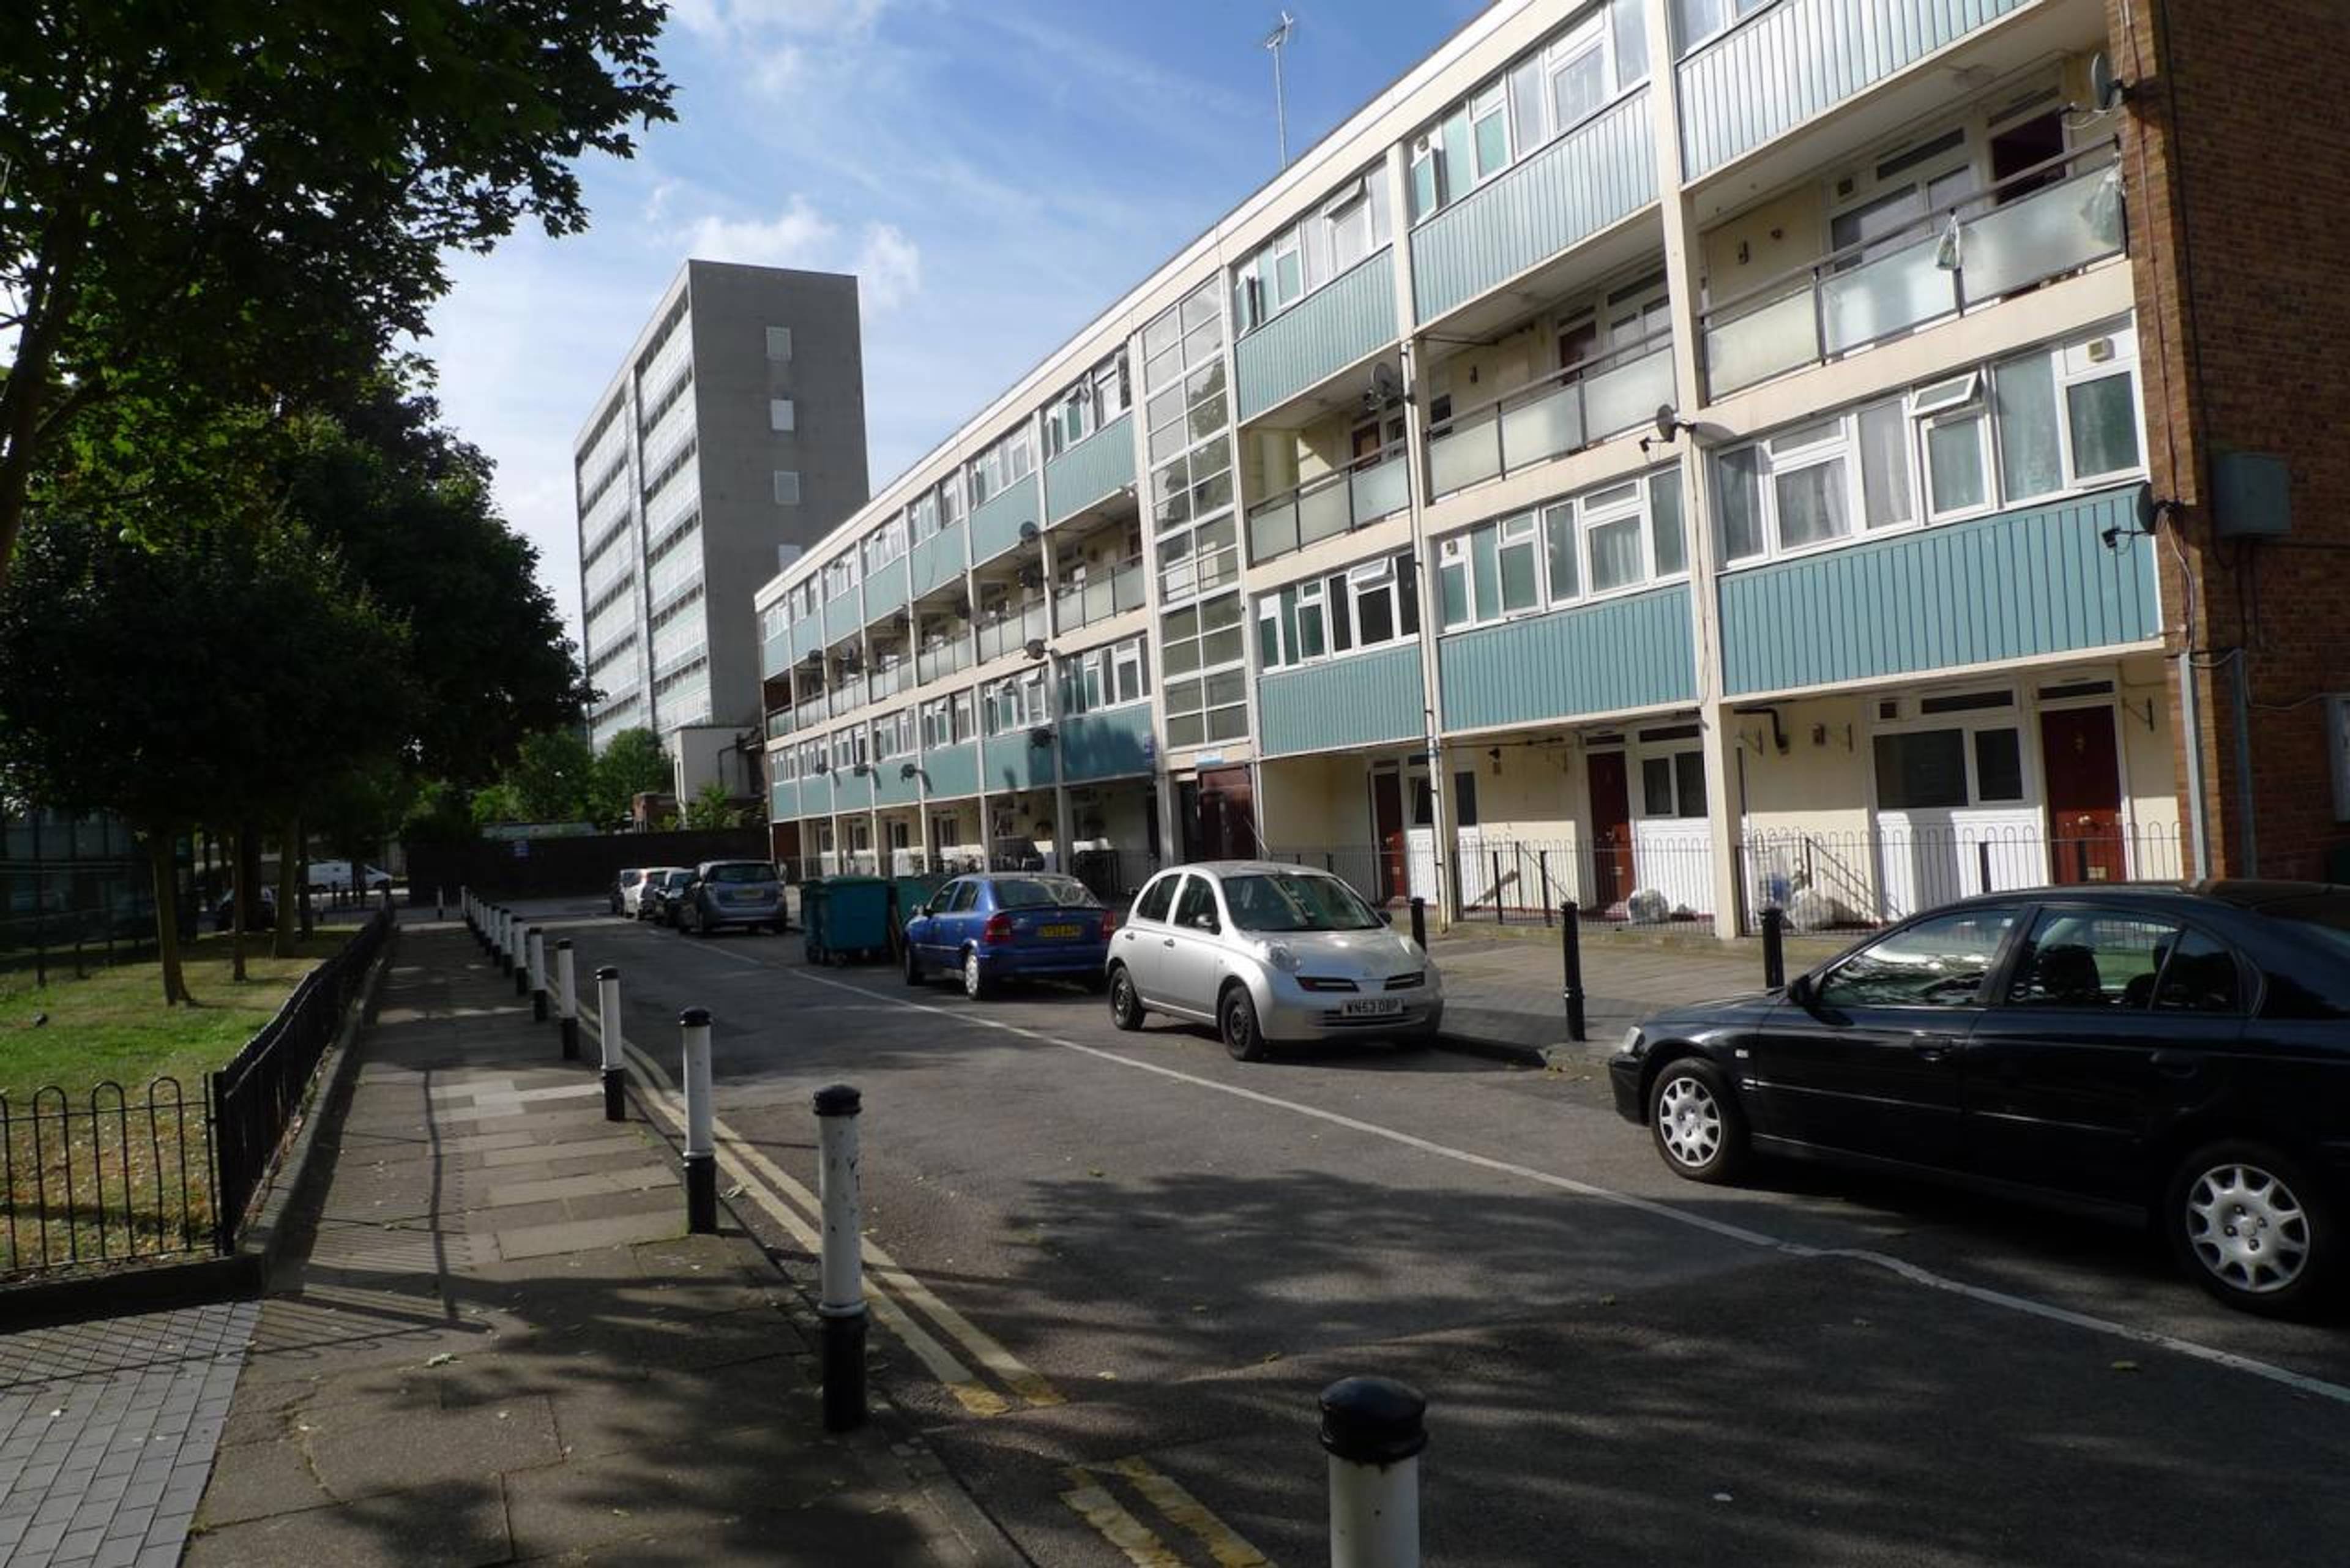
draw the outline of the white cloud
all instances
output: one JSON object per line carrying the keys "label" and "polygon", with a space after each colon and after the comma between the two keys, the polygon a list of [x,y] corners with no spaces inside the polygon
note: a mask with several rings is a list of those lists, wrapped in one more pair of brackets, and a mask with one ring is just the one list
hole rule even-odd
{"label": "white cloud", "polygon": [[878,312],[894,309],[920,292],[921,282],[921,256],[919,245],[893,224],[878,223],[867,224],[862,243],[849,268],[859,277],[861,301]]}
{"label": "white cloud", "polygon": [[698,259],[784,267],[820,267],[826,265],[837,234],[837,226],[812,208],[803,196],[794,195],[784,213],[770,221],[733,220],[707,214],[688,225],[679,236],[686,255]]}
{"label": "white cloud", "polygon": [[844,55],[868,43],[890,0],[671,0],[671,15],[690,33],[725,50],[742,65],[754,89],[771,98],[782,97],[808,81],[815,51],[829,56]]}

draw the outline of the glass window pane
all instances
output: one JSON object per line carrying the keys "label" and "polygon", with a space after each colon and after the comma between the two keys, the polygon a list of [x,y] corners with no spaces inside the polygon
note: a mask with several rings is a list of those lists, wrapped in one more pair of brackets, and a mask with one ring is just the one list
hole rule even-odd
{"label": "glass window pane", "polygon": [[1326,650],[1324,630],[1324,607],[1318,600],[1298,604],[1296,618],[1296,647],[1299,659],[1320,658]]}
{"label": "glass window pane", "polygon": [[1681,508],[1682,480],[1678,469],[1656,472],[1648,481],[1653,569],[1659,577],[1678,573],[1686,568],[1686,541]]}
{"label": "glass window pane", "polygon": [[1642,766],[1643,815],[1651,817],[1667,817],[1674,815],[1672,759],[1662,757],[1644,759]]}
{"label": "glass window pane", "polygon": [[2024,798],[2019,731],[2012,729],[1986,729],[1974,733],[1978,798],[1979,803],[2016,802]]}
{"label": "glass window pane", "polygon": [[1470,552],[1471,556],[1475,617],[1480,621],[1496,618],[1500,612],[1499,569],[1495,530],[1490,525],[1476,531],[1470,540]]}
{"label": "glass window pane", "polygon": [[1635,515],[1590,528],[1592,591],[1604,592],[1637,582],[1641,576],[1638,517]]}
{"label": "glass window pane", "polygon": [[2066,394],[2076,476],[2083,478],[2136,468],[2140,462],[2137,413],[2129,375],[2122,374],[2072,385]]}
{"label": "glass window pane", "polygon": [[1679,794],[1677,815],[1685,818],[1701,818],[1706,815],[1707,800],[1702,753],[1689,752],[1677,754],[1673,759]]}
{"label": "glass window pane", "polygon": [[2105,914],[2053,910],[2043,913],[2034,924],[2028,947],[2017,963],[2006,1000],[2012,1005],[2144,1011],[2153,998],[2158,975],[2180,931],[2173,923]]}
{"label": "glass window pane", "polygon": [[1763,553],[1761,498],[1761,452],[1752,446],[1722,454],[1718,464],[1722,558],[1732,562]]}
{"label": "glass window pane", "polygon": [[2008,501],[2047,493],[2062,487],[2054,364],[2044,352],[1999,365],[1995,373],[1994,394],[2002,485]]}
{"label": "glass window pane", "polygon": [[1982,417],[1976,414],[1961,418],[1939,421],[1929,426],[1925,441],[1932,510],[1938,514],[1980,506],[1987,500],[1986,478],[1981,450]]}
{"label": "glass window pane", "polygon": [[1437,204],[1436,161],[1432,154],[1414,159],[1410,170],[1410,189],[1411,216],[1415,221],[1435,210]]}
{"label": "glass window pane", "polygon": [[1502,604],[1503,613],[1513,613],[1534,607],[1539,601],[1534,542],[1529,539],[1512,543],[1499,551]]}
{"label": "glass window pane", "polygon": [[1388,585],[1382,584],[1358,591],[1354,602],[1357,633],[1361,645],[1369,646],[1391,640],[1396,635],[1392,590]]}
{"label": "glass window pane", "polygon": [[1522,151],[1536,148],[1546,140],[1539,55],[1523,59],[1509,75],[1508,88],[1515,142]]}
{"label": "glass window pane", "polygon": [[1608,95],[1602,51],[1596,37],[1590,47],[1570,60],[1555,66],[1551,76],[1552,125],[1561,130],[1575,126],[1596,109]]}
{"label": "glass window pane", "polygon": [[2232,1013],[2241,1010],[2239,969],[2231,952],[2214,940],[2190,929],[2180,936],[2162,966],[2153,1004],[2158,1010]]}
{"label": "glass window pane", "polygon": [[1790,548],[1843,536],[1850,531],[1844,462],[1838,460],[1774,475],[1781,547]]}
{"label": "glass window pane", "polygon": [[1505,167],[1509,160],[1509,143],[1507,118],[1501,102],[1497,101],[1474,122],[1474,151],[1477,178],[1483,180]]}
{"label": "glass window pane", "polygon": [[1910,522],[1913,518],[1908,447],[1908,425],[1898,399],[1862,410],[1858,421],[1858,441],[1864,488],[1866,527],[1876,528]]}
{"label": "glass window pane", "polygon": [[1284,305],[1295,299],[1303,291],[1302,264],[1298,252],[1294,249],[1277,256],[1274,270],[1275,299],[1277,303]]}
{"label": "glass window pane", "polygon": [[2010,910],[1970,910],[1926,919],[1878,940],[1836,967],[1819,986],[1819,1000],[1825,1007],[1887,1006],[1966,1007],[1973,1004],[2015,917]]}
{"label": "glass window pane", "polygon": [[1891,810],[1967,806],[1966,732],[1955,729],[1880,734],[1875,738],[1875,758],[1879,808]]}
{"label": "glass window pane", "polygon": [[1544,518],[1546,543],[1550,597],[1554,602],[1574,597],[1579,590],[1579,579],[1575,509],[1572,504],[1558,504],[1544,511]]}
{"label": "glass window pane", "polygon": [[1442,622],[1446,629],[1453,629],[1471,621],[1468,567],[1465,561],[1457,560],[1442,565],[1439,569]]}
{"label": "glass window pane", "polygon": [[1613,0],[1611,17],[1615,46],[1616,84],[1618,90],[1648,76],[1647,39],[1645,31],[1646,0]]}
{"label": "glass window pane", "polygon": [[1261,667],[1269,669],[1280,667],[1284,662],[1281,653],[1280,618],[1273,605],[1268,604],[1258,619],[1259,639],[1258,658]]}

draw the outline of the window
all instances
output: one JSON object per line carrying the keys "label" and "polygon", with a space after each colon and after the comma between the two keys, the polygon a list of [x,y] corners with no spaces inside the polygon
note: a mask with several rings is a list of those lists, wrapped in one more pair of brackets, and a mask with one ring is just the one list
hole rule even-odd
{"label": "window", "polygon": [[914,501],[908,514],[911,542],[919,543],[935,535],[940,530],[940,518],[936,494],[926,493]]}
{"label": "window", "polygon": [[1996,724],[1978,729],[1950,727],[1886,732],[1873,738],[1878,808],[1899,811],[1956,809],[1982,805],[2020,804],[2025,797],[2020,731],[2011,724]]}
{"label": "window", "polygon": [[1590,580],[1593,592],[1606,592],[1636,583],[1643,577],[1641,535],[1643,531],[1640,488],[1638,484],[1627,484],[1599,492],[1584,499],[1582,509],[1590,557]]}
{"label": "window", "polygon": [[1181,874],[1162,876],[1148,887],[1133,909],[1133,919],[1150,923],[1165,923],[1178,888],[1185,879]]}
{"label": "window", "polygon": [[2156,1011],[2235,1013],[2243,1010],[2240,968],[2233,953],[2216,940],[2190,929],[2182,932],[2163,962],[2153,993]]}
{"label": "window", "polygon": [[1338,184],[1309,214],[1266,241],[1233,272],[1233,315],[1238,331],[1253,329],[1375,252],[1388,237],[1387,199],[1380,170],[1375,169]]}
{"label": "window", "polygon": [[1435,138],[1430,134],[1423,134],[1414,139],[1409,162],[1409,181],[1411,220],[1416,221],[1438,209],[1444,198],[1440,182],[1440,161]]}
{"label": "window", "polygon": [[1061,672],[1061,709],[1064,715],[1097,711],[1139,701],[1148,696],[1147,657],[1143,638],[1136,637],[1105,648],[1093,649],[1063,662]]}
{"label": "window", "polygon": [[1408,554],[1370,562],[1266,594],[1257,603],[1258,651],[1261,668],[1277,669],[1349,651],[1378,647],[1418,635],[1417,587],[1411,556]]}
{"label": "window", "polygon": [[1648,479],[1652,571],[1661,578],[1686,571],[1686,538],[1681,504],[1682,478],[1678,467],[1659,471]]}
{"label": "window", "polygon": [[1818,986],[1818,1001],[1827,1008],[1899,1006],[1953,1008],[1973,1005],[2016,918],[2013,910],[1989,909],[1932,917],[1885,937],[1839,964]]}
{"label": "window", "polygon": [[1679,482],[1676,470],[1663,469],[1633,482],[1609,486],[1497,520],[1440,541],[1438,565],[1440,611],[1447,632],[1595,594],[1617,591],[1686,570],[1679,524]]}
{"label": "window", "polygon": [[1563,501],[1542,510],[1549,578],[1549,597],[1555,602],[1573,599],[1579,591],[1580,574],[1578,563],[1580,549],[1575,502]]}
{"label": "window", "polygon": [[1168,744],[1184,747],[1241,737],[1246,731],[1244,650],[1240,595],[1233,593],[1164,616],[1161,628],[1162,687],[1168,715]]}
{"label": "window", "polygon": [[2049,909],[2040,913],[2016,964],[2006,999],[2009,1005],[2072,1009],[2145,1011],[2153,1001],[2158,975],[2181,929],[2177,924],[2104,912]]}
{"label": "window", "polygon": [[765,330],[765,353],[770,360],[789,361],[793,355],[792,329],[785,327],[767,327]]}
{"label": "window", "polygon": [[1506,168],[1510,161],[1510,140],[1507,105],[1501,85],[1497,83],[1471,100],[1470,109],[1473,159],[1473,179],[1482,182]]}
{"label": "window", "polygon": [[793,399],[769,399],[769,413],[771,432],[792,433],[795,429],[795,410]]}
{"label": "window", "polygon": [[1596,25],[1582,29],[1545,51],[1543,67],[1553,128],[1562,130],[1578,124],[1601,106],[1609,94],[1605,36]]}
{"label": "window", "polygon": [[1872,530],[1913,522],[1907,421],[1898,400],[1890,400],[1859,410],[1856,434],[1862,483],[1865,527]]}
{"label": "window", "polygon": [[1652,818],[1702,818],[1706,814],[1706,792],[1702,753],[1690,750],[1667,756],[1648,756],[1642,763],[1643,816]]}
{"label": "window", "polygon": [[945,699],[937,699],[922,703],[920,711],[920,742],[925,750],[935,749],[952,743],[949,701]]}
{"label": "window", "polygon": [[1184,888],[1175,909],[1174,923],[1180,927],[1212,931],[1220,929],[1213,887],[1210,878],[1201,876],[1191,876],[1186,878]]}
{"label": "window", "polygon": [[778,470],[773,472],[773,491],[775,503],[779,505],[798,505],[801,501],[800,475],[797,472]]}
{"label": "window", "polygon": [[[1477,775],[1472,770],[1460,770],[1453,774],[1453,805],[1454,825],[1456,828],[1472,828],[1480,825],[1477,788]],[[1428,820],[1424,818],[1418,821],[1418,826],[1429,826]],[[1424,781],[1420,781],[1420,789],[1425,790]]]}
{"label": "window", "polygon": [[1325,210],[1324,220],[1326,227],[1334,276],[1369,256],[1378,243],[1373,219],[1373,205],[1367,192],[1358,188],[1356,193],[1333,203]]}

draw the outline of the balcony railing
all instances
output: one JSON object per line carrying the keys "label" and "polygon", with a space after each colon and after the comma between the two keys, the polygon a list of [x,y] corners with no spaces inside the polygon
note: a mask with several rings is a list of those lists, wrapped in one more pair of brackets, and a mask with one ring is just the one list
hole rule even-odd
{"label": "balcony railing", "polygon": [[779,739],[788,735],[794,731],[796,711],[793,709],[779,709],[768,712],[766,716],[765,732],[768,739]]}
{"label": "balcony railing", "polygon": [[868,677],[867,691],[868,701],[879,701],[911,688],[914,683],[914,671],[912,660],[899,659],[890,663],[875,668]]}
{"label": "balcony railing", "polygon": [[923,683],[934,682],[967,667],[972,662],[972,639],[967,629],[939,645],[923,649],[916,655],[916,665],[919,680]]}
{"label": "balcony railing", "polygon": [[1618,346],[1430,427],[1428,452],[1431,494],[1440,496],[1564,455],[1652,421],[1658,406],[1674,400],[1670,333],[1661,332],[1633,343]]}
{"label": "balcony railing", "polygon": [[978,632],[979,659],[983,662],[1021,652],[1028,640],[1044,639],[1048,635],[1045,604],[1040,598],[1023,607],[1018,612],[1003,614],[981,623]]}
{"label": "balcony railing", "polygon": [[1055,599],[1056,627],[1063,632],[1111,618],[1117,615],[1142,607],[1148,597],[1144,564],[1139,556],[1120,565],[1110,572],[1076,586],[1058,588]]}
{"label": "balcony railing", "polygon": [[1932,209],[1899,232],[1848,245],[1704,314],[1702,343],[1710,398],[1716,399],[1778,374],[1846,354],[2054,278],[2127,250],[2116,141],[2109,139],[2021,171],[1989,189]]}
{"label": "balcony railing", "polygon": [[1247,529],[1251,562],[1261,563],[1325,539],[1358,529],[1408,509],[1409,498],[1409,474],[1403,445],[1397,442],[1250,509]]}

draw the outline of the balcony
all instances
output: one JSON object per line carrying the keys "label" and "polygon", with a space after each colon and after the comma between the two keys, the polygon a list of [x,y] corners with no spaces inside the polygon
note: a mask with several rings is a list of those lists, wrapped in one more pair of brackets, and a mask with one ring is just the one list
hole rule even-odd
{"label": "balcony", "polygon": [[1354,364],[1392,345],[1397,337],[1393,248],[1389,245],[1368,256],[1240,338],[1234,348],[1239,418],[1244,421],[1254,419]]}
{"label": "balcony", "polygon": [[1110,572],[1076,586],[1055,589],[1054,624],[1062,634],[1143,607],[1148,599],[1144,563],[1138,557],[1123,563]]}
{"label": "balcony", "polygon": [[1248,511],[1247,535],[1251,563],[1259,564],[1327,538],[1359,529],[1407,510],[1410,483],[1403,448],[1399,442],[1367,456],[1346,469],[1321,475],[1296,489],[1274,497]]}
{"label": "balcony", "polygon": [[868,701],[877,702],[911,689],[914,683],[915,671],[912,660],[900,658],[885,664],[878,664],[867,678],[866,688]]}
{"label": "balcony", "polygon": [[906,568],[901,563],[894,562],[879,568],[866,578],[861,587],[865,620],[869,624],[901,609],[907,605],[909,597]]}
{"label": "balcony", "polygon": [[966,742],[923,751],[920,760],[925,778],[925,793],[932,801],[946,797],[975,795],[979,790],[980,769],[979,748],[975,742]]}
{"label": "balcony", "polygon": [[785,738],[793,732],[795,718],[795,709],[785,708],[770,711],[765,717],[765,736],[771,740]]}
{"label": "balcony", "polygon": [[915,657],[919,683],[927,684],[940,680],[970,666],[972,661],[972,640],[969,628],[965,628],[938,645],[922,649]]}
{"label": "balcony", "polygon": [[1694,701],[1697,688],[1688,585],[1676,584],[1647,592],[1522,618],[1444,637],[1438,645],[1443,722],[1449,731],[1473,730],[1542,720],[1616,711]]}
{"label": "balcony", "polygon": [[1418,321],[1428,323],[1621,221],[1656,200],[1656,169],[1648,91],[1643,87],[1420,223],[1411,235],[1414,300]]}
{"label": "balcony", "polygon": [[1061,758],[1066,783],[1148,774],[1153,771],[1155,754],[1149,703],[1135,703],[1108,711],[1065,717],[1059,726]]}
{"label": "balcony", "polygon": [[646,537],[658,542],[666,537],[675,524],[698,504],[698,460],[687,462],[671,474],[646,502],[644,509]]}
{"label": "balcony", "polygon": [[825,646],[832,646],[857,637],[862,630],[865,619],[860,591],[853,585],[846,591],[824,603],[823,618]]}
{"label": "balcony", "polygon": [[915,543],[910,549],[909,566],[912,595],[919,597],[960,580],[968,566],[965,530],[960,524],[941,528],[937,534]]}
{"label": "balcony", "polygon": [[1021,544],[1023,524],[1042,525],[1041,491],[1037,475],[1032,472],[972,510],[969,524],[973,561],[983,563],[1004,553]]}
{"label": "balcony", "polygon": [[1048,525],[1062,521],[1102,501],[1135,482],[1134,448],[1131,414],[1123,414],[1044,465],[1044,483]]}
{"label": "balcony", "polygon": [[1669,332],[1616,348],[1430,427],[1428,450],[1430,490],[1437,497],[1551,460],[1652,421],[1658,406],[1673,401],[1674,381]]}
{"label": "balcony", "polygon": [[873,764],[872,785],[873,804],[878,806],[904,806],[917,805],[921,797],[920,768],[915,756],[879,758]]}
{"label": "balcony", "polygon": [[1035,744],[1033,730],[1023,728],[985,739],[982,745],[982,783],[987,792],[1017,791],[1050,786],[1055,780],[1053,746]]}
{"label": "balcony", "polygon": [[1041,597],[1017,609],[982,621],[978,630],[978,658],[982,663],[1024,652],[1026,642],[1048,637],[1046,608]]}
{"label": "balcony", "polygon": [[796,781],[776,781],[771,784],[770,798],[771,821],[780,823],[796,820],[801,812],[800,785]]}
{"label": "balcony", "polygon": [[782,675],[792,666],[793,657],[789,632],[785,631],[765,639],[762,645],[761,670],[763,680],[771,680]]}
{"label": "balcony", "polygon": [[1270,756],[1399,742],[1421,737],[1425,721],[1419,645],[1416,640],[1372,652],[1329,660],[1299,669],[1266,672],[1258,682],[1259,732],[1264,754]]}
{"label": "balcony", "polygon": [[[1731,695],[1794,689],[2150,641],[2162,633],[2151,541],[2131,537],[2116,550],[2104,544],[2107,530],[2134,528],[2145,486],[2133,484],[1958,524],[1939,525],[1725,575],[1720,580],[1725,686]],[[1885,606],[1887,613],[1856,617],[1854,606]]]}
{"label": "balcony", "polygon": [[2032,4],[2031,0],[1785,0],[1757,13],[1684,59],[1677,66],[1684,178],[1696,181],[1964,36]]}
{"label": "balcony", "polygon": [[790,631],[790,649],[793,663],[798,663],[827,646],[821,616],[809,615],[795,621]]}
{"label": "balcony", "polygon": [[1899,232],[1841,249],[1706,313],[1701,328],[1710,400],[1777,375],[1853,352],[1941,317],[1965,312],[2125,252],[2126,239],[2116,142],[2108,140],[2020,171],[1991,188],[1934,210]]}

